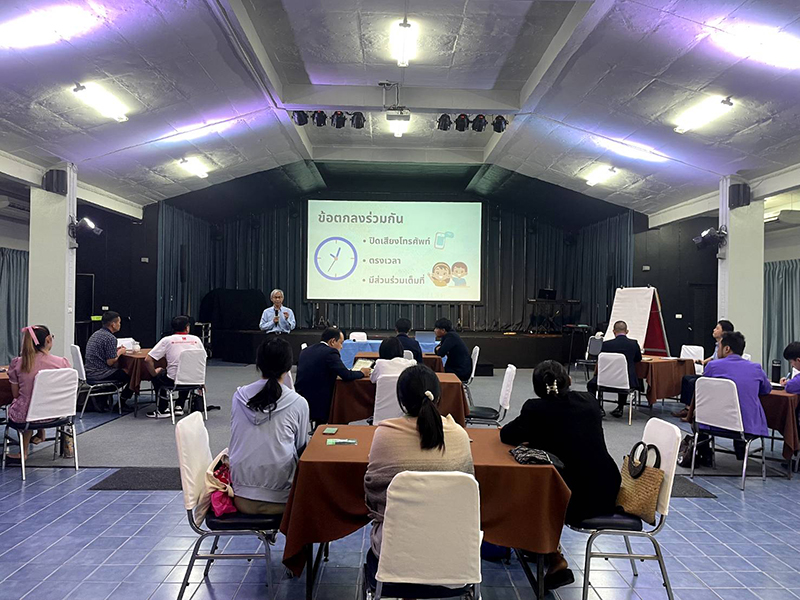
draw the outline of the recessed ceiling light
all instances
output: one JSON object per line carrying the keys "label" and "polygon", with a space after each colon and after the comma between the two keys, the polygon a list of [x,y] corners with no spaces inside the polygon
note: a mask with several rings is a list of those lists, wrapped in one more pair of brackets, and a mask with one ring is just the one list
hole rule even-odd
{"label": "recessed ceiling light", "polygon": [[390,31],[390,42],[392,57],[396,60],[399,67],[407,67],[410,60],[416,58],[416,52],[418,29],[416,23],[410,22],[405,18],[401,21],[397,21],[393,23]]}
{"label": "recessed ceiling light", "polygon": [[92,82],[88,82],[84,84],[77,83],[75,88],[72,89],[73,93],[83,102],[98,112],[103,116],[121,122],[128,121],[127,115],[128,108],[112,94],[98,84]]}
{"label": "recessed ceiling light", "polygon": [[88,10],[75,6],[65,5],[32,11],[25,15],[0,24],[0,48],[9,48],[22,49],[53,44],[63,40],[67,40],[86,33],[100,24],[104,9],[90,2],[90,6],[95,10]]}
{"label": "recessed ceiling light", "polygon": [[604,183],[618,173],[614,167],[604,164],[597,164],[589,169],[584,175],[587,185],[592,186]]}
{"label": "recessed ceiling light", "polygon": [[200,160],[195,157],[187,157],[178,162],[178,164],[183,170],[192,175],[194,175],[200,178],[207,178],[208,174],[207,170]]}
{"label": "recessed ceiling light", "polygon": [[598,144],[614,152],[619,155],[635,159],[656,162],[663,162],[669,159],[668,157],[658,152],[651,147],[643,144],[626,140],[612,140],[607,138],[597,137],[596,140]]}
{"label": "recessed ceiling light", "polygon": [[674,131],[681,134],[691,130],[697,129],[715,120],[730,111],[733,107],[733,103],[730,98],[717,95],[708,97],[702,101],[686,110],[677,118]]}
{"label": "recessed ceiling light", "polygon": [[743,22],[737,23],[723,24],[723,17],[707,24],[706,34],[718,45],[726,51],[736,56],[781,68],[790,69],[800,68],[800,38],[780,29],[763,25]]}

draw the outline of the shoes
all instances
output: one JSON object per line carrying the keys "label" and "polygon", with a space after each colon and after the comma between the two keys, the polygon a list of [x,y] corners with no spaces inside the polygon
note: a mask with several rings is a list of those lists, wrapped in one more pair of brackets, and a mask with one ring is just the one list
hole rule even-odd
{"label": "shoes", "polygon": [[182,406],[175,406],[174,411],[176,417],[180,417],[184,415],[184,410]]}
{"label": "shoes", "polygon": [[619,407],[617,408],[611,412],[611,415],[616,418],[621,418],[623,415],[623,407]]}
{"label": "shoes", "polygon": [[156,410],[147,413],[147,417],[151,418],[160,419],[171,418],[171,414],[168,407],[164,412],[162,412],[156,409]]}
{"label": "shoes", "polygon": [[568,568],[566,569],[562,569],[554,573],[548,573],[544,578],[544,584],[545,590],[551,590],[574,583],[575,580],[573,572]]}
{"label": "shoes", "polygon": [[683,410],[673,412],[672,415],[675,417],[681,418],[682,419],[687,417],[689,412],[687,408],[681,409]]}
{"label": "shoes", "polygon": [[602,406],[600,406],[601,417],[605,417],[606,416],[606,412]]}

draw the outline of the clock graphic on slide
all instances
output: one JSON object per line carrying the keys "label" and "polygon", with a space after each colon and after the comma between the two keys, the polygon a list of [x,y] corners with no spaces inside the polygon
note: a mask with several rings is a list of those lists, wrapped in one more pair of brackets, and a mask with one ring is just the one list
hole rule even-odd
{"label": "clock graphic on slide", "polygon": [[355,246],[348,240],[342,237],[335,236],[323,240],[316,248],[314,259],[314,263],[317,270],[324,278],[331,280],[342,280],[352,275],[356,268],[358,258]]}

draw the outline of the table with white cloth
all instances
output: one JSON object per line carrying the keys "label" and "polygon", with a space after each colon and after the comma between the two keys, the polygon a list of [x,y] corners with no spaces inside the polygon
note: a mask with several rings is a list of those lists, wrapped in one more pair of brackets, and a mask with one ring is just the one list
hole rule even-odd
{"label": "table with white cloth", "polygon": [[[342,361],[347,368],[352,368],[357,353],[364,352],[378,352],[381,344],[383,340],[376,340],[358,341],[346,340],[340,353]],[[420,342],[421,349],[423,353],[433,353],[436,346],[438,346],[438,342]]]}

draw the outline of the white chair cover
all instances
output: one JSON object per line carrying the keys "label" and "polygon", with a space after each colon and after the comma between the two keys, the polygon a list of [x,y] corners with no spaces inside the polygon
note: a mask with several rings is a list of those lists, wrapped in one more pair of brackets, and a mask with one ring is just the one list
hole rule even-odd
{"label": "white chair cover", "polygon": [[410,350],[404,350],[403,357],[407,360],[414,360],[413,352]]}
{"label": "white chair cover", "polygon": [[653,418],[648,421],[644,430],[642,440],[647,444],[652,444],[659,448],[661,459],[661,469],[665,472],[659,495],[657,506],[657,511],[664,516],[668,515],[671,496],[681,438],[681,430],[676,426],[661,419]]}
{"label": "white chair cover", "polygon": [[190,414],[176,423],[175,432],[181,479],[184,501],[184,505],[187,510],[194,510],[195,523],[200,527],[211,504],[211,492],[205,484],[205,473],[213,458],[211,453],[208,433],[204,423],[202,413],[198,411]]}
{"label": "white chair cover", "polygon": [[514,365],[509,364],[506,369],[500,393],[499,404],[502,409],[508,410],[510,406],[510,401],[512,393],[514,381],[517,369]]}
{"label": "white chair cover", "polygon": [[459,472],[427,472],[405,471],[395,476],[388,487],[381,551],[376,579],[383,582],[435,585],[463,585],[481,582],[480,547],[481,543],[479,486],[473,476]]}
{"label": "white chair cover", "polygon": [[285,375],[283,381],[283,385],[284,385],[289,388],[289,389],[294,390],[294,386],[293,377],[291,371],[288,371]]}
{"label": "white chair cover", "polygon": [[752,359],[752,358],[751,354],[745,353],[742,356],[743,359],[747,361],[751,361]]}
{"label": "white chair cover", "polygon": [[598,368],[597,383],[598,387],[602,388],[626,391],[631,389],[629,378],[627,361],[624,355],[618,353],[602,352],[598,357]]}
{"label": "white chair cover", "polygon": [[306,343],[302,343],[300,347],[301,352],[307,348],[308,344]]}
{"label": "white chair cover", "polygon": [[480,346],[475,346],[472,351],[471,355],[472,365],[472,369],[471,373],[470,380],[474,379],[475,374],[480,352]]}
{"label": "white chair cover", "polygon": [[368,340],[367,335],[365,332],[357,331],[352,331],[349,336],[349,340],[354,341],[366,341]]}
{"label": "white chair cover", "polygon": [[797,368],[792,368],[792,378],[796,377],[799,373],[800,375],[800,370],[796,369]]}
{"label": "white chair cover", "polygon": [[175,380],[176,385],[195,385],[200,386],[205,385],[206,362],[207,358],[205,350],[198,348],[191,348],[182,352],[178,358],[178,367]]}
{"label": "white chair cover", "polygon": [[690,345],[683,345],[681,349],[680,358],[696,360],[704,360],[704,350],[702,346]]}
{"label": "white chair cover", "polygon": [[697,380],[695,390],[695,422],[736,432],[744,431],[737,389],[734,382],[727,379],[702,377]]}
{"label": "white chair cover", "polygon": [[86,381],[86,373],[81,351],[78,345],[70,345],[70,355],[72,366],[77,372],[80,380]]}
{"label": "white chair cover", "polygon": [[373,418],[373,426],[384,420],[403,416],[403,412],[398,403],[396,390],[399,375],[382,375],[377,379],[374,411]]}
{"label": "white chair cover", "polygon": [[78,383],[78,374],[76,370],[71,368],[41,370],[35,377],[33,391],[26,419],[28,422],[61,418],[72,416],[76,414]]}

